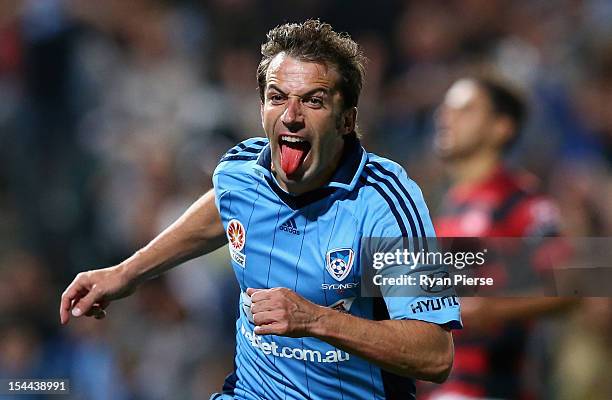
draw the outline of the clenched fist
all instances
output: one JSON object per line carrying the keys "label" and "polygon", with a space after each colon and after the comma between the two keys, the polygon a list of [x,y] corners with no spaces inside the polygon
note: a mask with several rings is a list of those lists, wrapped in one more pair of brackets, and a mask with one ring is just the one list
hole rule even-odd
{"label": "clenched fist", "polygon": [[259,335],[263,335],[270,334],[293,337],[300,337],[311,336],[317,323],[325,311],[325,308],[317,305],[305,299],[290,289],[285,288],[257,289],[249,288],[246,292],[251,298],[251,305],[250,309],[253,315],[253,319],[256,326],[254,332]]}

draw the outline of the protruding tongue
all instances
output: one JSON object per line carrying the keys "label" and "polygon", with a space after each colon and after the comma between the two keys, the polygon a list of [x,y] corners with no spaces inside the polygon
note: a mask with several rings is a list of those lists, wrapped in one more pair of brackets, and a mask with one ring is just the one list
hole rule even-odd
{"label": "protruding tongue", "polygon": [[293,175],[302,164],[306,155],[308,151],[308,146],[304,146],[303,144],[291,144],[281,143],[281,166],[283,170],[287,176]]}

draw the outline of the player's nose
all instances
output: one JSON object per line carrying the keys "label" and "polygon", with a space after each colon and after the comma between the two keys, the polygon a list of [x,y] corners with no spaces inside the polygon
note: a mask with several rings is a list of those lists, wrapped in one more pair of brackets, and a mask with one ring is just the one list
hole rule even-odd
{"label": "player's nose", "polygon": [[282,122],[290,131],[294,132],[300,129],[304,126],[304,117],[302,111],[302,106],[301,102],[299,98],[289,98],[285,109],[282,115],[281,120]]}
{"label": "player's nose", "polygon": [[444,105],[440,105],[436,110],[434,114],[434,121],[437,129],[444,129],[448,128],[451,122],[452,116],[452,110],[448,107]]}

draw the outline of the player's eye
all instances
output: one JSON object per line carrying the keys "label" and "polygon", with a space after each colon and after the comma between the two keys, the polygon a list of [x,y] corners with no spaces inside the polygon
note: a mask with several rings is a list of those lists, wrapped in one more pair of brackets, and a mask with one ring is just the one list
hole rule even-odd
{"label": "player's eye", "polygon": [[304,103],[313,108],[321,108],[323,105],[323,99],[319,98],[321,97],[311,96],[313,97],[309,97],[304,100]]}
{"label": "player's eye", "polygon": [[268,95],[268,100],[274,105],[278,105],[283,103],[286,97],[278,93],[273,93]]}

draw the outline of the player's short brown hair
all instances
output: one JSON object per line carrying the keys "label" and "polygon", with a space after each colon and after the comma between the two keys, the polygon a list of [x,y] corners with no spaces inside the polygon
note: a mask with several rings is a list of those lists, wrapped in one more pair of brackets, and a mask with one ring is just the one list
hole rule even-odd
{"label": "player's short brown hair", "polygon": [[517,142],[519,138],[527,117],[527,108],[524,96],[518,89],[508,82],[498,77],[484,76],[471,77],[475,83],[483,89],[489,99],[495,113],[510,118],[514,125],[513,134],[504,146],[504,150],[508,150]]}
{"label": "player's short brown hair", "polygon": [[265,98],[266,76],[267,70],[272,59],[278,54],[283,52],[292,57],[305,61],[323,63],[335,66],[342,78],[338,88],[342,95],[344,107],[348,108],[357,106],[365,75],[365,57],[359,45],[346,34],[335,32],[330,24],[311,19],[301,23],[289,23],[278,26],[269,31],[267,35],[267,41],[261,45],[262,58],[257,70],[257,77],[260,96],[262,103]]}

